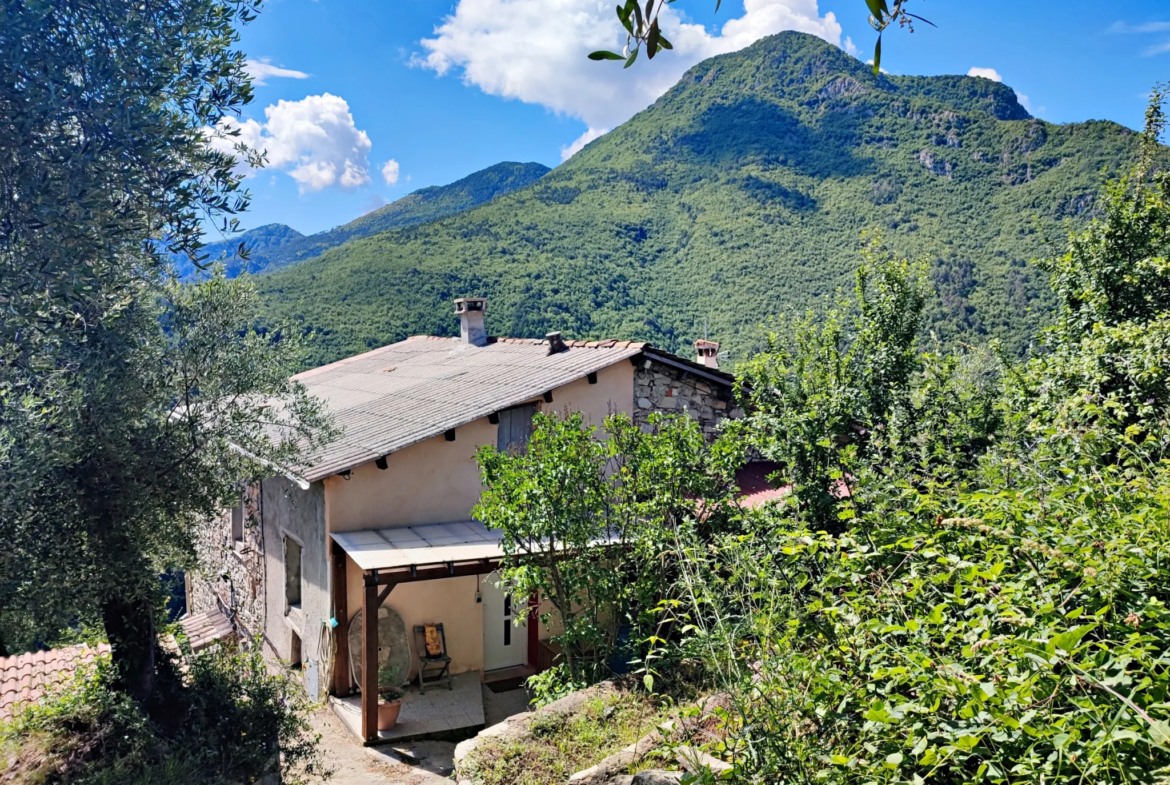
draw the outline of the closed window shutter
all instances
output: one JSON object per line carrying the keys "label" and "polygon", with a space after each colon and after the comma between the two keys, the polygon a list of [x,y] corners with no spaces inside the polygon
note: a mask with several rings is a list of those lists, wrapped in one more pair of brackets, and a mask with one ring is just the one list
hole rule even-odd
{"label": "closed window shutter", "polygon": [[497,446],[499,450],[506,451],[513,448],[519,451],[523,451],[528,443],[532,426],[532,419],[536,410],[535,405],[524,405],[499,412],[499,421]]}

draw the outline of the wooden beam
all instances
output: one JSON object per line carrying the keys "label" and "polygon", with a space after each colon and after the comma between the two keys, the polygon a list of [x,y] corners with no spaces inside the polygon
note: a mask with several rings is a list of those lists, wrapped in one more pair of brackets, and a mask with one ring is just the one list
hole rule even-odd
{"label": "wooden beam", "polygon": [[332,683],[334,695],[346,696],[352,693],[352,686],[350,681],[349,624],[347,568],[347,555],[342,547],[332,542],[333,572],[332,581],[334,597],[333,617],[337,622],[334,635],[335,645],[335,655],[333,665]]}
{"label": "wooden beam", "polygon": [[455,441],[456,437],[456,433],[455,429],[448,429],[444,434],[446,441],[451,442]]}
{"label": "wooden beam", "polygon": [[408,570],[390,572],[384,571],[376,572],[375,579],[379,585],[394,585],[419,581],[487,574],[499,567],[500,559],[485,559],[479,561],[462,564],[445,564],[413,567]]}
{"label": "wooden beam", "polygon": [[588,384],[592,385],[597,384],[598,381],[597,372],[591,372],[586,376]]}
{"label": "wooden beam", "polygon": [[498,425],[500,421],[499,412],[493,412],[488,414],[488,418],[489,424]]}
{"label": "wooden beam", "polygon": [[377,633],[379,603],[378,576],[376,571],[365,571],[364,576],[362,648],[361,707],[361,731],[364,742],[369,742],[377,739],[377,707],[378,631]]}
{"label": "wooden beam", "polygon": [[547,403],[553,403],[553,393],[550,389],[550,391],[546,391],[543,395],[543,400]]}

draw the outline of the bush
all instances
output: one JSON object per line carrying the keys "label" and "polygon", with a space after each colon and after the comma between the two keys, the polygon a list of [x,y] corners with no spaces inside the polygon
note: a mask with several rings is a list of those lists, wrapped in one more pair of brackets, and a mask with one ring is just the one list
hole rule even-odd
{"label": "bush", "polygon": [[270,673],[259,651],[239,653],[204,652],[186,659],[186,673],[180,673],[175,662],[168,662],[160,679],[160,705],[167,707],[165,716],[151,720],[134,701],[113,687],[114,671],[107,658],[78,674],[71,685],[53,697],[30,706],[4,730],[4,741],[15,761],[8,770],[22,773],[24,780],[95,785],[145,785],[157,783],[210,783],[228,779],[249,782],[279,764],[284,783],[302,782],[306,777],[323,772],[314,737],[310,734],[296,686],[283,677]]}

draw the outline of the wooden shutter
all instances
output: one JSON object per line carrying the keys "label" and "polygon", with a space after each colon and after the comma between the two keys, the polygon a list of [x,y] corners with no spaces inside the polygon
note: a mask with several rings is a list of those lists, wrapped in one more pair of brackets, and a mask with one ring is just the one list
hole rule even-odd
{"label": "wooden shutter", "polygon": [[499,413],[499,421],[497,446],[502,452],[513,448],[522,452],[526,447],[531,433],[532,421],[536,408],[534,404],[529,404],[504,410]]}

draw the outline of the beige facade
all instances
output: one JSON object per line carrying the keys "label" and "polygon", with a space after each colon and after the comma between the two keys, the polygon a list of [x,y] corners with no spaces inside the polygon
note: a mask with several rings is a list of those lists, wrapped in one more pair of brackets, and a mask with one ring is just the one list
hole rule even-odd
{"label": "beige facade", "polygon": [[[328,532],[429,524],[469,520],[482,490],[475,454],[484,445],[496,446],[498,426],[483,418],[456,429],[454,442],[440,435],[388,456],[386,470],[378,469],[373,462],[353,469],[348,480],[336,475],[324,480],[326,521]],[[453,673],[483,670],[483,610],[475,595],[485,577],[463,577],[399,585],[386,602],[401,615],[409,631],[416,624],[444,623]],[[630,362],[620,362],[598,371],[595,384],[584,378],[553,390],[551,404],[542,398],[533,401],[542,411],[581,412],[589,423],[600,427],[611,412],[633,412],[634,368]],[[348,605],[351,616],[361,607],[363,586],[359,567],[347,556]],[[539,637],[547,640],[549,631],[541,629]]]}
{"label": "beige facade", "polygon": [[[349,619],[337,619],[337,627],[329,631],[337,598],[331,533],[468,521],[482,490],[475,454],[483,445],[497,446],[499,428],[495,415],[475,419],[442,433],[402,448],[377,461],[369,460],[313,481],[306,491],[286,479],[267,480],[259,486],[251,558],[240,558],[239,544],[228,559],[206,552],[204,582],[219,588],[220,601],[203,585],[191,591],[193,612],[210,602],[230,603],[221,574],[229,572],[238,597],[247,596],[252,607],[245,613],[271,653],[318,676],[309,692],[324,695],[333,685],[331,642],[346,634]],[[624,357],[525,402],[544,412],[581,412],[588,423],[601,427],[609,413],[627,413],[641,423],[650,409],[679,413],[686,406],[709,429],[730,398],[730,382],[717,390],[713,381],[686,380],[686,367],[662,367],[660,358]],[[475,596],[489,576],[472,576],[398,584],[385,602],[401,615],[409,633],[415,625],[443,623],[454,674],[484,669],[484,605]],[[350,618],[363,606],[362,572],[347,554],[344,587]],[[659,397],[654,374],[675,380]],[[231,538],[218,535],[205,540],[232,548]],[[348,682],[348,665],[340,665],[343,682]],[[547,639],[550,631],[540,628],[538,638]],[[529,662],[535,661],[535,652],[529,649]]]}

